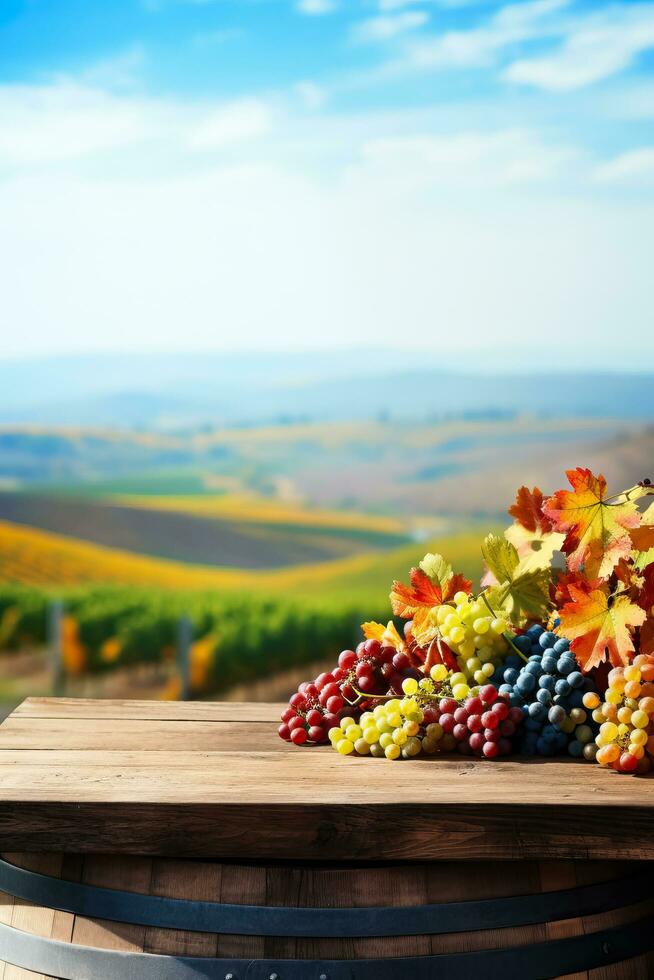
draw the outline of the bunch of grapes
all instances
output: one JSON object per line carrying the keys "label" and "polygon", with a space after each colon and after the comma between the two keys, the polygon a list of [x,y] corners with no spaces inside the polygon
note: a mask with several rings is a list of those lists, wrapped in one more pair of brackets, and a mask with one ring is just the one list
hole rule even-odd
{"label": "bunch of grapes", "polygon": [[315,680],[302,682],[281,716],[281,724],[278,729],[280,737],[297,745],[308,743],[320,744],[328,741],[328,730],[338,725],[344,712],[361,710],[367,699],[385,695],[402,693],[402,683],[407,677],[416,680],[423,676],[412,664],[407,654],[390,646],[382,646],[375,638],[360,642],[355,651],[347,649],[340,654],[337,667],[329,672],[321,673]]}
{"label": "bunch of grapes", "polygon": [[[358,723],[351,717],[342,718],[339,726],[331,729],[329,735],[332,745],[339,754],[346,755],[353,753],[389,759],[412,758],[422,751],[421,735],[428,718],[419,703],[414,697],[408,695],[401,699],[394,698],[376,705],[372,711],[362,712]],[[418,682],[412,678],[405,680],[405,689],[416,692],[418,688]]]}
{"label": "bunch of grapes", "polygon": [[496,667],[511,650],[503,634],[508,630],[506,621],[491,614],[483,602],[460,591],[455,594],[454,599],[455,606],[445,604],[435,608],[434,615],[442,637],[456,657],[460,672],[464,675],[467,682],[473,681],[477,686],[487,684]]}
{"label": "bunch of grapes", "polygon": [[533,625],[522,635],[516,637],[514,643],[517,649],[529,658],[526,664],[514,656],[508,657],[503,667],[499,668],[493,678],[500,693],[508,697],[511,705],[521,710],[525,718],[521,748],[523,754],[549,756],[565,752],[575,757],[594,758],[595,747],[593,740],[597,730],[584,709],[584,697],[593,691],[592,682],[582,674],[567,639],[562,638],[538,625]]}
{"label": "bunch of grapes", "polygon": [[592,692],[585,695],[584,703],[592,712],[593,718],[600,726],[596,740],[596,758],[600,765],[625,773],[647,773],[651,767],[654,754],[654,664],[646,655],[637,655],[632,665],[612,669],[607,677],[609,685],[602,702],[597,694]]}
{"label": "bunch of grapes", "polygon": [[[513,735],[524,716],[520,709],[510,707],[507,700],[491,685],[486,685],[477,692],[461,701],[451,696],[434,695],[434,684],[429,677],[418,682],[413,678],[406,678],[403,684],[404,699],[391,699],[362,714],[358,723],[354,718],[346,717],[328,733],[334,749],[341,755],[356,754],[393,759],[414,757],[422,752],[427,755],[452,751],[491,759],[511,753]],[[441,673],[436,666],[431,673]]]}
{"label": "bunch of grapes", "polygon": [[402,683],[405,678],[410,677],[417,679],[421,676],[418,670],[412,666],[409,656],[403,651],[397,651],[393,646],[383,646],[376,638],[360,642],[355,651],[347,650],[341,653],[338,660],[339,667],[346,672],[341,688],[343,697],[352,704],[360,695],[383,695],[389,692],[398,695],[402,693]]}
{"label": "bunch of grapes", "polygon": [[488,684],[466,697],[463,701],[447,697],[440,699],[435,706],[435,720],[426,731],[422,750],[428,754],[440,751],[450,751],[454,749],[463,755],[475,755],[491,759],[510,754],[512,750],[512,741],[523,718],[522,710],[510,706],[507,696],[499,694],[493,685]]}

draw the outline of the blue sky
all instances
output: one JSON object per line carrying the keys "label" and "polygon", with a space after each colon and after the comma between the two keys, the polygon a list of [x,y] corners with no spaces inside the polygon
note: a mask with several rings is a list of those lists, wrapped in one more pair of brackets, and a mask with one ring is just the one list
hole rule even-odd
{"label": "blue sky", "polygon": [[512,2],[445,0],[4,0],[0,12],[0,281],[3,299],[0,357],[99,349],[200,349],[377,345],[453,351],[479,359],[487,347],[526,362],[564,346],[568,365],[654,367],[651,290],[654,243],[654,3],[535,0]]}

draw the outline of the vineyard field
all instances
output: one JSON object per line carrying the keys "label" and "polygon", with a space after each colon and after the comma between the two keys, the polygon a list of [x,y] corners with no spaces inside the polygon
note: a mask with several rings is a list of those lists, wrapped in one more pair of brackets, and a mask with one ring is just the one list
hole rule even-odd
{"label": "vineyard field", "polygon": [[337,560],[270,570],[247,570],[210,567],[154,558],[115,548],[110,548],[0,520],[0,581],[12,584],[34,585],[47,588],[92,583],[108,583],[185,591],[248,592],[260,594],[292,594],[297,596],[347,598],[354,594],[375,600],[387,590],[389,578],[399,574],[431,547],[446,551],[464,572],[476,572],[478,561],[478,536],[473,527],[466,531],[428,542],[417,542],[384,552],[361,554]]}
{"label": "vineyard field", "polygon": [[[62,604],[61,635],[62,664],[66,675],[99,674],[144,664],[172,662],[176,659],[178,628],[183,615],[192,623],[192,641],[189,652],[191,692],[197,696],[218,691],[303,664],[315,662],[333,655],[356,639],[359,625],[371,608],[355,601],[348,603],[236,594],[192,593],[102,586],[56,591]],[[21,586],[1,586],[0,597],[0,673],[10,674],[12,652],[42,646],[47,642],[48,622],[54,596],[52,591]],[[171,686],[162,694],[169,697],[179,696],[179,681],[174,677]],[[381,602],[377,614],[385,610]]]}
{"label": "vineyard field", "polygon": [[224,505],[219,497],[201,498],[146,498],[144,502],[133,498],[92,500],[67,496],[0,492],[0,520],[32,527],[96,544],[159,558],[167,558],[189,563],[248,569],[268,569],[319,562],[367,551],[392,548],[409,541],[408,533],[398,521],[361,515],[287,507],[281,503],[226,497]]}

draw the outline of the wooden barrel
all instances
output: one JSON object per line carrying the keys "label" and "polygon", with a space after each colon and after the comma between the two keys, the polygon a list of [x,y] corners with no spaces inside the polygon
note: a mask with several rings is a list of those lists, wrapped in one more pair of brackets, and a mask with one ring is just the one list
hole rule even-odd
{"label": "wooden barrel", "polygon": [[447,862],[380,864],[224,863],[112,855],[4,854],[0,863],[0,980],[50,977],[59,980],[249,980],[451,980],[560,977],[643,980],[654,975],[654,901],[652,864],[637,862]]}

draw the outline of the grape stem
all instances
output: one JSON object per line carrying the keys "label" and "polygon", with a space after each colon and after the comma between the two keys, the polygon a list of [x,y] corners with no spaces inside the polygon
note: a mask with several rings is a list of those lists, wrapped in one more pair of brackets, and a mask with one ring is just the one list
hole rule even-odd
{"label": "grape stem", "polygon": [[[502,635],[513,650],[526,664],[529,658],[518,649],[509,633],[506,630]],[[481,592],[480,596],[491,614],[496,619],[497,615],[490,604],[484,592]]]}
{"label": "grape stem", "polygon": [[[375,700],[379,701],[386,700],[391,700],[396,698],[400,695],[392,694],[381,695],[373,694],[366,694],[355,687],[353,688],[355,693],[366,700]],[[421,688],[419,694],[421,698],[425,698],[433,700],[441,700],[452,696],[452,694],[444,693],[430,693]],[[347,702],[353,705],[357,702]]]}

